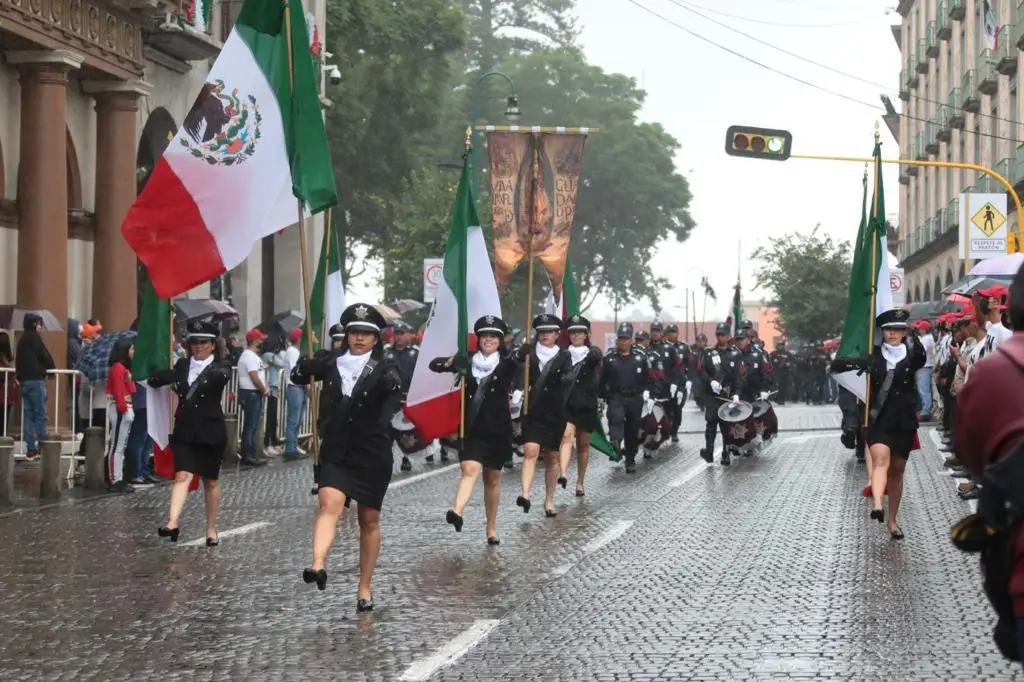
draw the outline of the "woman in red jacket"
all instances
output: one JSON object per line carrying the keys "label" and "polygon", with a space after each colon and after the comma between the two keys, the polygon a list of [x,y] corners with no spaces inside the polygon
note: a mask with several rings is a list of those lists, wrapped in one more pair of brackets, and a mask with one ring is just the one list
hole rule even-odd
{"label": "woman in red jacket", "polygon": [[107,407],[107,470],[109,482],[108,492],[121,493],[129,493],[134,491],[133,487],[123,480],[124,454],[134,414],[131,398],[136,391],[136,386],[131,377],[131,364],[134,353],[134,341],[128,337],[117,340],[111,351],[109,362],[109,370],[106,383]]}

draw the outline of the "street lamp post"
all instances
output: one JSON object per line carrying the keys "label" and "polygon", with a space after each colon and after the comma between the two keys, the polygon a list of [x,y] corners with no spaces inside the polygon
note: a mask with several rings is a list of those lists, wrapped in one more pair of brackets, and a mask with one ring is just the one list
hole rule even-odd
{"label": "street lamp post", "polygon": [[[473,85],[471,102],[470,125],[475,127],[478,111],[479,87],[487,78],[496,77],[504,79],[509,87],[509,94],[506,100],[505,118],[511,123],[518,121],[521,114],[519,106],[519,101],[514,82],[507,74],[496,70],[490,70],[479,77]],[[479,175],[483,165],[479,161],[481,157],[483,143],[479,142],[473,145],[470,161],[471,169],[471,181],[475,196],[479,183]],[[484,139],[485,131],[474,131],[474,135]]]}

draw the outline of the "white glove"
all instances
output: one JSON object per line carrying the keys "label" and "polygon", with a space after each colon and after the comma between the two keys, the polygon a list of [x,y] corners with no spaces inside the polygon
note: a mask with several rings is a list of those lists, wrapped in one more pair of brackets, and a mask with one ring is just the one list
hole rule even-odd
{"label": "white glove", "polygon": [[645,402],[649,402],[650,400],[650,393],[648,390],[644,390],[642,394],[642,397]]}
{"label": "white glove", "polygon": [[684,393],[681,392],[676,395],[676,400],[677,404],[681,406],[684,402],[685,398],[686,397]]}
{"label": "white glove", "polygon": [[123,416],[123,420],[126,422],[130,422],[134,421],[135,416],[133,408],[130,404]]}
{"label": "white glove", "polygon": [[655,401],[652,399],[647,399],[645,403],[645,412],[652,412],[655,406]]}
{"label": "white glove", "polygon": [[687,380],[685,386],[686,391],[687,395],[692,394],[692,381]]}
{"label": "white glove", "polygon": [[675,384],[670,384],[670,396],[675,397],[676,394],[678,390],[678,386]]}
{"label": "white glove", "polygon": [[731,399],[731,401],[734,405],[735,404],[739,402],[739,396],[737,395],[733,395]]}
{"label": "white glove", "polygon": [[717,394],[721,392],[722,387],[720,383],[714,380],[711,380],[710,384],[712,391]]}
{"label": "white glove", "polygon": [[513,391],[511,400],[514,407],[520,407],[522,403],[523,397],[523,392],[517,389]]}
{"label": "white glove", "polygon": [[762,391],[760,394],[760,400],[765,401],[767,401],[770,395],[770,392],[766,391]]}

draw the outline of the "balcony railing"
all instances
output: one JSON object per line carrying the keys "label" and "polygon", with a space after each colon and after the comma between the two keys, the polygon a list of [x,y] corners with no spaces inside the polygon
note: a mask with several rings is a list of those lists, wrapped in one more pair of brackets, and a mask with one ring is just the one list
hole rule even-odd
{"label": "balcony railing", "polygon": [[934,218],[927,218],[924,223],[922,235],[923,237],[923,241],[920,245],[921,248],[932,242],[934,230]]}
{"label": "balcony railing", "polygon": [[945,210],[946,216],[946,226],[947,230],[958,229],[960,220],[959,211],[959,197],[955,197],[950,200]]}
{"label": "balcony railing", "polygon": [[990,185],[988,176],[983,175],[978,178],[973,188],[973,192],[980,193],[985,193],[989,192],[989,187]]}
{"label": "balcony railing", "polygon": [[905,70],[901,70],[899,76],[899,98],[903,101],[909,101],[910,92],[910,88]]}
{"label": "balcony railing", "polygon": [[936,137],[939,142],[949,142],[951,138],[951,111],[949,105],[939,105],[936,118]]}
{"label": "balcony railing", "polygon": [[1010,41],[1013,35],[1016,27],[1012,25],[1005,25],[998,28],[997,37],[997,46],[994,57],[998,73],[1011,76],[1017,72],[1017,58],[1018,48]]}
{"label": "balcony railing", "polygon": [[926,42],[923,38],[918,40],[915,56],[916,58],[916,67],[919,74],[927,74],[929,69],[929,63],[927,59],[926,46]]}
{"label": "balcony railing", "polygon": [[[994,167],[995,172],[1004,177],[1011,185],[1015,185],[1020,178],[1016,172],[1016,159],[1008,158],[1004,158],[997,162]],[[995,180],[990,178],[990,185],[993,191],[1003,191],[1002,184]]]}
{"label": "balcony railing", "polygon": [[976,77],[977,90],[982,93],[992,95],[997,91],[998,85],[998,78],[994,56],[990,50],[986,48],[981,51],[977,58],[976,67],[977,72]]}
{"label": "balcony railing", "polygon": [[949,0],[949,14],[950,18],[958,21],[963,20],[966,14],[966,0]]}
{"label": "balcony railing", "polygon": [[936,238],[942,234],[947,230],[946,223],[946,217],[945,208],[937,210],[933,223],[934,229],[934,237]]}
{"label": "balcony railing", "polygon": [[950,128],[962,129],[965,123],[964,113],[961,108],[962,104],[959,88],[952,88],[949,93],[947,100],[947,106]]}
{"label": "balcony railing", "polygon": [[[151,28],[146,31],[145,37],[146,43],[164,53],[183,61],[197,61],[214,57],[219,53],[221,43],[211,35],[212,27],[212,12],[215,0],[178,0],[174,11],[155,14]],[[146,2],[146,0],[131,0],[135,2]]]}
{"label": "balcony railing", "polygon": [[936,134],[938,127],[934,122],[928,120],[925,124],[923,139],[924,141],[925,152],[929,154],[937,154],[939,150],[939,142],[936,136]]}
{"label": "balcony railing", "polygon": [[911,88],[917,87],[919,83],[919,75],[917,71],[917,58],[915,54],[914,55],[912,47],[906,61],[905,75],[907,79],[907,85]]}
{"label": "balcony railing", "polygon": [[947,10],[947,0],[938,0],[936,12],[937,22],[937,38],[941,40],[950,40],[952,33],[952,21]]}
{"label": "balcony railing", "polygon": [[976,71],[972,69],[964,73],[961,84],[961,107],[965,112],[977,113],[980,108],[980,98],[976,89]]}
{"label": "balcony railing", "polygon": [[938,56],[939,52],[939,46],[937,36],[937,22],[933,20],[926,25],[925,38],[925,52],[928,57],[933,58]]}

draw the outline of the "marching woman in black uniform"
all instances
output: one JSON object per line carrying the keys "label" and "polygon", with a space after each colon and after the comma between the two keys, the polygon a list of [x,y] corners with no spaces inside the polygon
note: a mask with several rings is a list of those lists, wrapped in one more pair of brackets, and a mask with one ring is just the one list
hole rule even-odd
{"label": "marching woman in black uniform", "polygon": [[[461,473],[457,486],[453,508],[447,512],[446,520],[460,533],[463,525],[463,513],[470,500],[477,480],[483,470],[487,543],[491,545],[498,545],[496,522],[500,491],[500,473],[512,450],[512,423],[509,405],[509,393],[514,382],[521,355],[519,349],[503,354],[499,350],[508,325],[497,316],[487,315],[476,321],[474,329],[478,342],[478,351],[472,356],[466,380],[465,433],[464,442],[459,455]],[[437,358],[431,361],[429,367],[433,372],[455,372],[459,370],[457,357]]]}
{"label": "marching woman in black uniform", "polygon": [[230,378],[230,368],[216,352],[219,329],[211,323],[194,320],[187,324],[189,356],[178,360],[172,369],[157,372],[147,380],[150,387],[157,388],[169,385],[178,396],[178,404],[174,417],[174,427],[170,442],[173,454],[175,474],[171,493],[169,514],[166,524],[158,529],[158,534],[176,543],[179,535],[179,521],[194,475],[202,478],[206,516],[206,546],[219,545],[216,527],[220,498],[219,471],[227,443],[227,433],[221,403],[223,391]]}
{"label": "marching woman in black uniform", "polygon": [[545,513],[548,518],[556,516],[554,505],[556,482],[559,472],[557,457],[566,426],[565,393],[565,379],[572,367],[570,353],[556,346],[562,324],[559,318],[551,314],[543,314],[534,318],[532,325],[536,333],[536,346],[531,349],[527,343],[521,347],[524,353],[530,353],[529,369],[530,373],[529,394],[525,398],[523,425],[524,461],[521,476],[521,494],[515,503],[527,514],[531,506],[530,495],[540,452],[545,452]]}
{"label": "marching woman in black uniform", "polygon": [[869,373],[870,389],[869,419],[865,436],[871,459],[871,488],[873,505],[870,517],[880,522],[886,521],[882,503],[886,494],[889,499],[888,529],[893,539],[900,540],[904,535],[898,524],[897,519],[902,493],[904,472],[911,451],[918,448],[916,406],[917,394],[915,376],[917,370],[924,366],[926,359],[925,351],[915,334],[907,334],[909,313],[905,310],[893,309],[880,314],[876,319],[876,326],[882,330],[883,342],[874,348],[871,355],[858,359],[837,358],[832,364],[832,371],[840,372],[858,369]]}
{"label": "marching woman in black uniform", "polygon": [[602,351],[590,344],[590,321],[580,315],[576,315],[568,320],[567,329],[570,344],[567,350],[570,356],[571,366],[566,377],[566,404],[567,422],[560,448],[560,474],[557,483],[566,488],[568,470],[574,442],[577,450],[577,476],[575,491],[577,497],[584,497],[584,481],[589,459],[590,434],[599,428],[598,415],[598,368],[603,357]]}
{"label": "marching woman in black uniform", "polygon": [[318,484],[319,507],[313,529],[312,567],[303,570],[303,580],[324,590],[327,582],[326,562],[343,509],[356,501],[360,536],[360,576],[357,597],[357,610],[362,613],[374,608],[371,584],[380,549],[380,511],[392,474],[391,420],[401,403],[401,381],[396,367],[382,357],[381,332],[386,322],[377,310],[366,304],[353,304],[342,313],[341,321],[346,334],[341,347],[300,359],[292,373],[292,382],[302,385],[318,380],[322,381],[320,397],[322,408],[319,430],[321,438]]}

